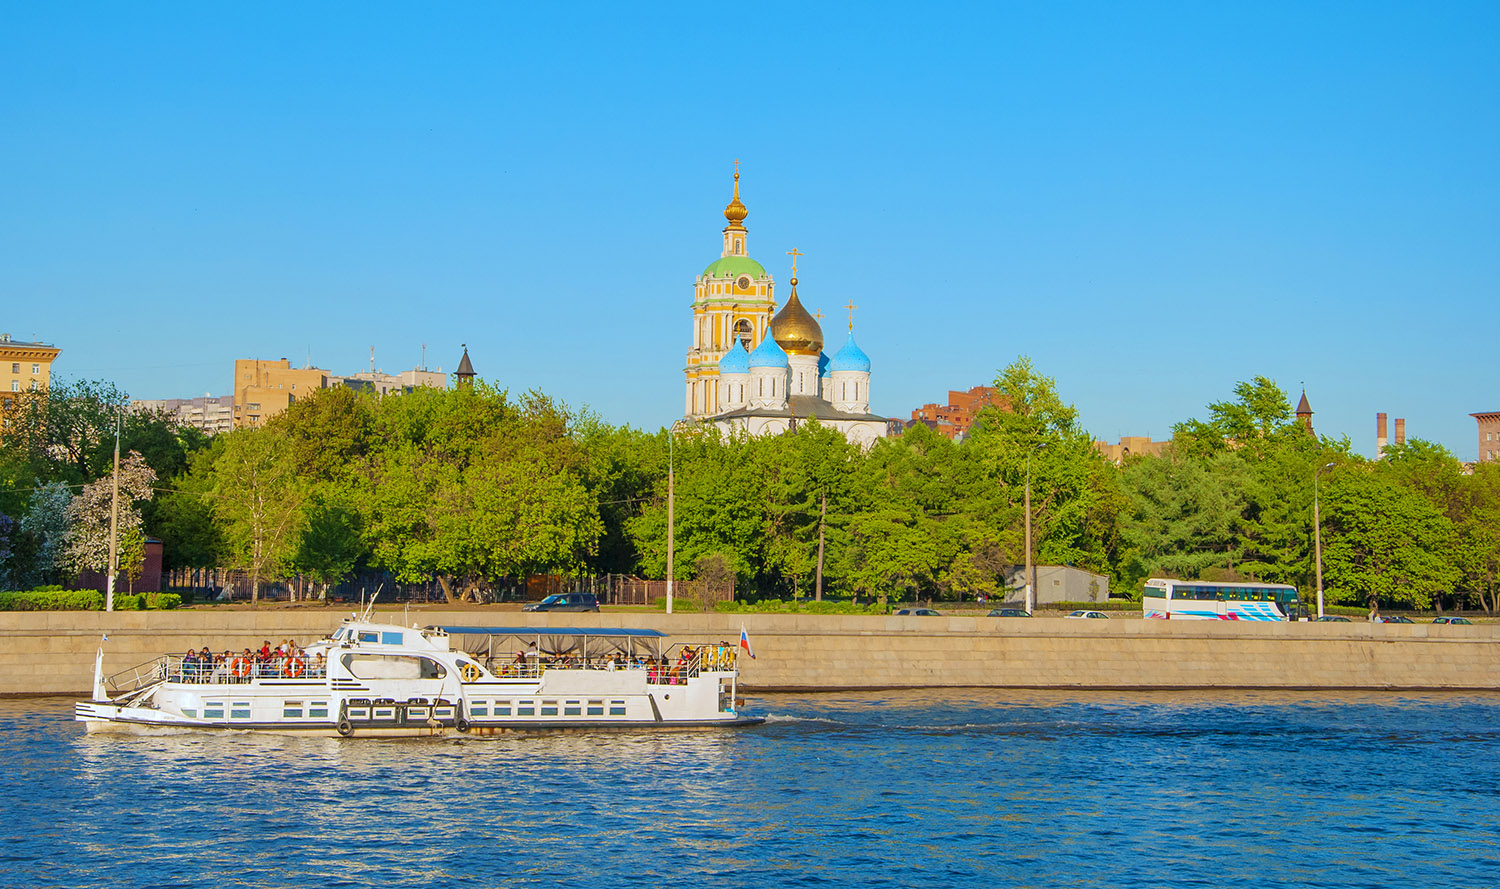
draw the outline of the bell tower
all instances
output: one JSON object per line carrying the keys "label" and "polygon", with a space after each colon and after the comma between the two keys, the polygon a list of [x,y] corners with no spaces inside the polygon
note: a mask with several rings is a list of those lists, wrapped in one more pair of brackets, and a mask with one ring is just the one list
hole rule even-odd
{"label": "bell tower", "polygon": [[723,228],[721,257],[707,267],[696,280],[692,305],[692,346],[687,352],[685,366],[685,417],[690,420],[706,418],[722,411],[726,400],[719,392],[719,362],[737,341],[748,352],[753,351],[765,337],[775,308],[773,278],[748,254],[748,233],[744,223],[749,211],[741,199],[739,161],[735,161],[732,197],[723,212],[727,225]]}

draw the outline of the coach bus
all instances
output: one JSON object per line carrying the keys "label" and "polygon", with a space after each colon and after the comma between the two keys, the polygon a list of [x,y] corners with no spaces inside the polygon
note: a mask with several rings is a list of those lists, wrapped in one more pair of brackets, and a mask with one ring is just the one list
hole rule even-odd
{"label": "coach bus", "polygon": [[1144,617],[1160,619],[1204,619],[1278,621],[1296,620],[1307,616],[1295,586],[1260,582],[1218,582],[1151,578],[1145,582],[1142,600]]}

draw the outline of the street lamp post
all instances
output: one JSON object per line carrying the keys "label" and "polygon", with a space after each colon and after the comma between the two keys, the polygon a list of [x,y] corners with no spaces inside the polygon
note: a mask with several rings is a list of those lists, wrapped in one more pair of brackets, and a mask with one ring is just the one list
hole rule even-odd
{"label": "street lamp post", "polygon": [[1323,471],[1333,467],[1334,463],[1329,463],[1315,470],[1314,479],[1315,494],[1314,509],[1315,537],[1315,563],[1318,617],[1324,617],[1324,595],[1321,556],[1321,534],[1319,488],[1319,477]]}
{"label": "street lamp post", "polygon": [[1041,443],[1027,452],[1025,496],[1025,610],[1029,614],[1034,612],[1035,600],[1035,584],[1032,545],[1032,516],[1031,499],[1032,457],[1039,450],[1045,447],[1045,443]]}

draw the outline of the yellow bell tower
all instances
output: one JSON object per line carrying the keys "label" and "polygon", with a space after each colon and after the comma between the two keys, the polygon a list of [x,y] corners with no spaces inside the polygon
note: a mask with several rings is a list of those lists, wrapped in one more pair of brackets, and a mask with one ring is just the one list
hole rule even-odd
{"label": "yellow bell tower", "polygon": [[749,257],[744,220],[749,213],[739,194],[739,163],[736,159],[732,199],[723,212],[728,224],[724,229],[721,257],[709,265],[696,280],[692,308],[693,324],[692,347],[687,353],[685,367],[685,418],[700,419],[720,412],[721,401],[718,388],[719,362],[738,342],[749,353],[765,338],[775,308],[773,279],[760,264]]}

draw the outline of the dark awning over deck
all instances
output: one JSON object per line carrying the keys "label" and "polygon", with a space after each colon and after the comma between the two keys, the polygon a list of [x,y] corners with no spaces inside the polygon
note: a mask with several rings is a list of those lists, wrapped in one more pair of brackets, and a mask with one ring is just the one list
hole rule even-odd
{"label": "dark awning over deck", "polygon": [[442,626],[438,628],[452,635],[536,636],[542,637],[565,636],[580,636],[618,638],[665,638],[669,634],[653,629],[614,628],[546,627],[526,627]]}

